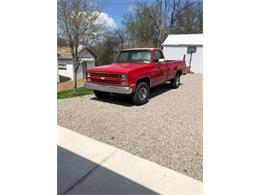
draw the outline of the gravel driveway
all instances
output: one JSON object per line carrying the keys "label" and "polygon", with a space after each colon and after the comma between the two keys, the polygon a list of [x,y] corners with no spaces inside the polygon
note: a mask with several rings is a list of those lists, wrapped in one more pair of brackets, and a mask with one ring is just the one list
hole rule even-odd
{"label": "gravel driveway", "polygon": [[94,95],[62,100],[58,100],[58,124],[65,127],[103,142],[110,144],[134,154],[162,165],[202,181],[203,177],[203,143],[202,128],[203,121],[202,80],[202,75],[195,74],[182,76],[181,81],[182,85],[177,89],[169,89],[168,84],[164,84],[151,90],[151,98],[148,103],[142,106],[135,106],[131,104],[123,97],[111,97],[105,101],[97,100]]}

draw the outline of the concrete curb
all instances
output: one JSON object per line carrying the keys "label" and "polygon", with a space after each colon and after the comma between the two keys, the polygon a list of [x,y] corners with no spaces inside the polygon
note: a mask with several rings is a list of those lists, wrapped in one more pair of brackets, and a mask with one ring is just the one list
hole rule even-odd
{"label": "concrete curb", "polygon": [[[58,126],[58,144],[59,146],[95,163],[97,163],[99,166],[118,174],[157,193],[162,194],[202,194],[202,182],[164,167],[152,162],[111,146],[82,135],[68,129]],[[79,191],[84,191],[84,185],[85,187],[85,192],[89,192],[84,182],[80,185],[75,186],[74,192]],[[97,168],[92,172],[98,171],[99,168]],[[110,186],[115,188],[118,186]]]}

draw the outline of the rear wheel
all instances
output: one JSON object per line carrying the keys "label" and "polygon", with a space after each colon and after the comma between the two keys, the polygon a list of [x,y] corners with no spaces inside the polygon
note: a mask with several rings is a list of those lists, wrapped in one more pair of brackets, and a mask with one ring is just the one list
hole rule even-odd
{"label": "rear wheel", "polygon": [[148,102],[149,95],[150,93],[150,89],[147,83],[143,82],[142,82],[138,84],[136,88],[135,92],[132,96],[132,102],[137,105],[142,105]]}
{"label": "rear wheel", "polygon": [[180,83],[180,76],[181,75],[177,74],[174,79],[173,78],[170,82],[172,88],[177,89],[179,87]]}
{"label": "rear wheel", "polygon": [[103,92],[94,90],[94,93],[97,98],[103,99],[108,97],[109,95],[109,93],[107,92]]}

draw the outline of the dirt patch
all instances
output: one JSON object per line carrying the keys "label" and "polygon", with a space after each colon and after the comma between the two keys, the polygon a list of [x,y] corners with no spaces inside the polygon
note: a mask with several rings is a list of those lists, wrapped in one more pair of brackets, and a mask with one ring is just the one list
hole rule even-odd
{"label": "dirt patch", "polygon": [[[59,83],[57,85],[57,92],[63,91],[66,90],[73,89],[74,81],[69,81],[65,82]],[[80,87],[84,86],[85,80],[86,79],[80,79],[82,80],[78,80],[78,87]]]}

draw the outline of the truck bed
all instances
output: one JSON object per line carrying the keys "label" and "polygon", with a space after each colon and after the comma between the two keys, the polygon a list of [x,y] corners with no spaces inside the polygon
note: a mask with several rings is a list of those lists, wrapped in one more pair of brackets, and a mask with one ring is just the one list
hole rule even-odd
{"label": "truck bed", "polygon": [[166,63],[168,67],[168,72],[167,79],[165,80],[170,80],[175,77],[176,73],[176,71],[181,70],[182,70],[183,73],[186,73],[186,62],[182,60],[167,60]]}

